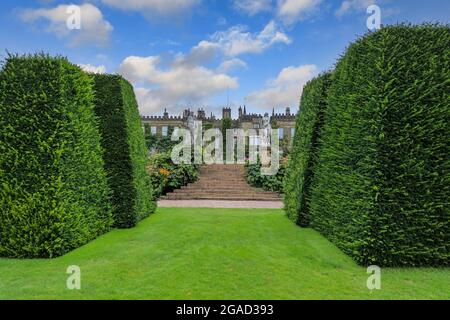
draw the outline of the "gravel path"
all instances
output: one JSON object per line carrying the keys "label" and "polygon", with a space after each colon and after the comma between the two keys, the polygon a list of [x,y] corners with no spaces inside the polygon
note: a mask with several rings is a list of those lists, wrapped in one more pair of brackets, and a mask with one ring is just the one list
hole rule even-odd
{"label": "gravel path", "polygon": [[283,202],[279,201],[236,201],[214,200],[161,200],[157,202],[159,207],[183,207],[206,208],[269,208],[278,209],[283,208]]}

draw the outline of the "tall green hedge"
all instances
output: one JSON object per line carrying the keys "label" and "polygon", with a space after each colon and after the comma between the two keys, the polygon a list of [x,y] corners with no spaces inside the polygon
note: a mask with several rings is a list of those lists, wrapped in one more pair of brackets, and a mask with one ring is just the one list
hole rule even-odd
{"label": "tall green hedge", "polygon": [[0,77],[0,256],[26,258],[39,257],[56,257],[84,244],[108,230],[113,222],[109,202],[109,191],[103,165],[99,134],[93,110],[93,95],[91,79],[76,66],[72,65],[64,58],[54,58],[40,54],[31,56],[9,56],[4,64]]}
{"label": "tall green hedge", "polygon": [[136,100],[131,84],[118,75],[92,75],[95,83],[95,111],[100,121],[100,131],[102,135],[102,144],[105,151],[104,155],[105,167],[108,176],[109,184],[113,194],[112,198],[115,226],[122,228],[133,227],[139,221],[146,217],[155,210],[155,203],[153,199],[150,177],[146,171],[147,151]]}
{"label": "tall green hedge", "polygon": [[314,168],[317,161],[320,134],[322,129],[323,123],[324,113],[327,106],[327,97],[331,79],[331,73],[323,73],[306,84],[303,90],[299,112],[296,119],[296,135],[294,138],[292,150],[289,160],[285,181],[285,196],[284,201],[285,205],[285,209],[290,219],[301,226],[305,227],[309,225],[309,214],[310,188],[314,175]]}
{"label": "tall green hedge", "polygon": [[322,233],[360,264],[377,264],[381,266],[450,266],[450,129],[450,30],[448,26],[430,25],[413,26],[398,25],[386,27],[377,32],[371,33],[352,44],[337,65],[330,90],[319,160],[313,183],[310,211],[311,225]]}

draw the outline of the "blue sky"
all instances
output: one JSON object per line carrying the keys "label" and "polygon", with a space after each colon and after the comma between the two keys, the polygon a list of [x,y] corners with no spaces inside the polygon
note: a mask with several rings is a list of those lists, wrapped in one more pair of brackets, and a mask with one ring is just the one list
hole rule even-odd
{"label": "blue sky", "polygon": [[[414,23],[429,22],[449,23],[450,1],[444,0],[234,0],[118,0],[67,1],[46,0],[0,1],[0,53],[4,58],[6,50],[13,53],[47,52],[54,55],[60,54],[89,70],[99,72],[120,73],[133,83],[142,115],[161,114],[163,107],[176,114],[186,107],[203,107],[206,111],[218,114],[221,107],[227,104],[227,91],[231,107],[237,112],[237,106],[246,104],[249,112],[270,112],[273,107],[280,113],[288,105],[296,112],[303,84],[321,71],[331,68],[350,42],[366,32],[367,7],[375,2],[381,9],[382,23],[410,22]],[[81,30],[69,30],[66,25],[68,17],[67,6],[73,4],[80,6]]]}

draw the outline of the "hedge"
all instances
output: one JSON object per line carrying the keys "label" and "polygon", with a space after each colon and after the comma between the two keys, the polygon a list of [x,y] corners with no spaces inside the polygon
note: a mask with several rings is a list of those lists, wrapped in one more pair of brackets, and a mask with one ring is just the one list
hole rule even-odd
{"label": "hedge", "polygon": [[305,227],[309,225],[309,214],[310,188],[314,175],[314,168],[317,161],[319,144],[319,139],[323,124],[324,113],[327,106],[327,97],[331,79],[331,73],[323,73],[306,84],[303,90],[299,112],[296,119],[296,135],[294,138],[292,150],[286,172],[285,187],[285,196],[284,200],[286,212],[289,218],[299,225]]}
{"label": "hedge", "polygon": [[147,150],[136,100],[131,84],[118,75],[108,75],[99,74],[92,75],[95,85],[95,111],[100,123],[100,131],[102,135],[102,144],[105,151],[104,156],[105,168],[112,193],[112,198],[114,218],[114,227],[127,228],[132,227],[155,210],[156,205],[153,199],[150,177],[146,171],[147,157]]}
{"label": "hedge", "polygon": [[15,258],[44,258],[60,256],[84,244],[109,230],[112,223],[112,216],[109,201],[109,190],[103,166],[100,138],[93,109],[93,95],[91,79],[76,66],[69,63],[67,59],[59,57],[53,58],[43,54],[23,56],[8,55],[0,75],[0,255]]}
{"label": "hedge", "polygon": [[337,64],[330,90],[319,160],[313,183],[310,210],[311,225],[318,230],[362,265],[376,264],[382,266],[450,266],[450,143],[449,127],[450,119],[450,30],[448,26],[432,25],[411,26],[407,25],[388,26],[364,37],[350,46],[344,57]]}

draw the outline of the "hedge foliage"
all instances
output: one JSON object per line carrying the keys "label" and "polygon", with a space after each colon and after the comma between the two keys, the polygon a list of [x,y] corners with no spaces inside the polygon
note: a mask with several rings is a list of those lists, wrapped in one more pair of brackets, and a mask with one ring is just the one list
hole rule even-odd
{"label": "hedge foliage", "polygon": [[90,78],[76,66],[72,65],[64,58],[52,58],[42,54],[30,56],[8,56],[0,75],[0,255],[14,258],[53,257],[59,256],[90,241],[108,230],[113,222],[109,202],[109,191],[103,167],[102,153],[100,138],[94,113],[92,83]]}
{"label": "hedge foliage", "polygon": [[279,169],[275,175],[262,175],[261,172],[262,165],[259,159],[256,164],[246,164],[246,179],[248,183],[252,186],[263,189],[267,191],[271,191],[280,193],[284,193],[283,182],[285,179],[286,170],[287,162],[287,158],[281,158]]}
{"label": "hedge foliage", "polygon": [[171,152],[170,150],[166,152],[158,153],[152,155],[149,160],[149,164],[147,167],[147,171],[149,172],[151,179],[154,197],[158,198],[162,195],[187,185],[187,184],[195,182],[198,178],[198,165],[190,164],[174,164],[171,158]]}
{"label": "hedge foliage", "polygon": [[105,151],[104,156],[105,168],[112,193],[112,199],[114,218],[114,226],[121,228],[127,228],[132,227],[155,210],[156,205],[153,199],[150,177],[146,171],[147,159],[147,151],[136,100],[131,84],[118,75],[111,75],[98,74],[93,75],[95,86],[95,111],[100,123],[100,131],[102,135],[102,144]]}
{"label": "hedge foliage", "polygon": [[314,169],[318,158],[319,140],[324,120],[324,115],[327,105],[328,90],[331,82],[331,73],[324,73],[306,84],[303,90],[299,112],[296,119],[296,135],[294,139],[288,165],[286,171],[286,178],[284,182],[285,194],[284,202],[287,214],[291,220],[300,225],[305,227],[309,225],[309,213],[310,191],[311,183],[314,176]]}
{"label": "hedge foliage", "polygon": [[364,265],[375,264],[382,266],[450,266],[450,137],[449,133],[450,113],[450,30],[449,26],[431,25],[412,26],[398,25],[384,28],[377,32],[371,33],[352,44],[337,65],[330,89],[329,104],[326,112],[319,160],[315,174],[312,188],[310,212],[311,225],[318,230],[359,263]]}

